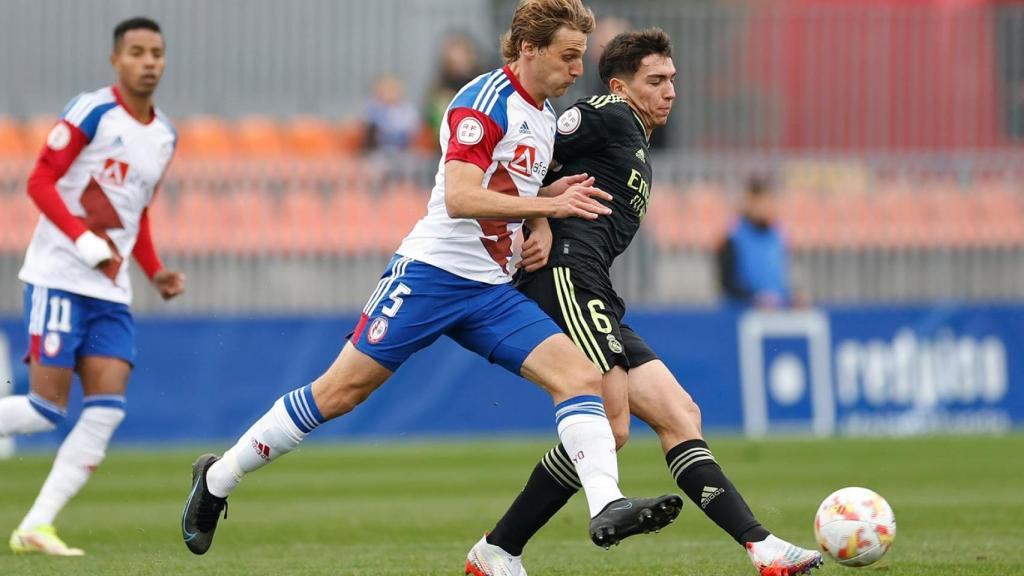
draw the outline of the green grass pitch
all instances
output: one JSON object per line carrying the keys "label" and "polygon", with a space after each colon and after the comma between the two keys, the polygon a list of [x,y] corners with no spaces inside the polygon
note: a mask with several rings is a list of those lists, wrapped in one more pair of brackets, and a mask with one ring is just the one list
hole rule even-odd
{"label": "green grass pitch", "polygon": [[[193,557],[180,541],[180,510],[188,492],[190,464],[198,451],[115,451],[58,521],[61,533],[70,544],[85,548],[89,556],[77,559],[13,557],[5,547],[0,553],[0,575],[258,574],[430,576],[461,575],[467,550],[506,508],[549,443],[532,441],[335,445],[310,445],[250,477],[232,498],[228,520],[222,520],[215,545],[205,557]],[[739,439],[712,439],[712,448],[759,518],[780,536],[812,547],[812,517],[820,501],[834,489],[852,484],[871,487],[888,499],[896,513],[898,529],[894,549],[877,565],[857,571],[829,563],[815,574],[825,576],[846,574],[1001,576],[1024,575],[1024,435],[1004,437],[752,442]],[[706,576],[754,574],[744,552],[688,502],[679,520],[658,535],[638,536],[607,552],[588,543],[586,503],[579,494],[526,548],[525,565],[533,576]],[[32,501],[49,468],[51,454],[36,453],[0,462],[0,528],[12,530]],[[641,496],[674,491],[657,443],[649,437],[636,439],[621,453],[620,470],[625,492]]]}

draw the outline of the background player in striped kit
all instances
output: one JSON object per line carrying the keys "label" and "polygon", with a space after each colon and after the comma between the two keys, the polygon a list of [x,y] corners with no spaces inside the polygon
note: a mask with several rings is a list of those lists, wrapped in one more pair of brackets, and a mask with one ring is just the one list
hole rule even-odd
{"label": "background player in striped kit", "polygon": [[554,145],[555,113],[546,98],[562,95],[581,73],[587,35],[594,26],[593,13],[578,0],[524,0],[518,5],[502,50],[508,65],[475,78],[456,95],[445,114],[440,133],[442,156],[426,214],[407,235],[370,298],[352,336],[333,365],[313,383],[286,394],[221,457],[205,454],[193,464],[193,486],[182,515],[182,537],[192,553],[204,554],[209,548],[226,499],[244,476],[296,448],[313,429],[354,409],[391,376],[409,356],[446,334],[466,348],[544,387],[553,397],[558,435],[571,454],[589,503],[591,537],[597,542],[615,542],[632,534],[659,528],[675,519],[683,500],[674,494],[652,499],[625,499],[619,490],[614,440],[600,397],[600,374],[537,305],[510,286],[511,239],[525,218],[597,218],[610,212],[593,198],[609,196],[581,177],[564,178],[541,190]]}
{"label": "background player in striped kit", "polygon": [[184,275],[164,269],[154,249],[147,209],[173,154],[176,136],[167,118],[153,106],[153,96],[164,70],[164,42],[157,22],[137,17],[116,25],[111,63],[117,75],[116,85],[78,96],[67,106],[58,124],[51,131],[28,182],[28,193],[42,213],[18,278],[25,282],[25,315],[30,341],[29,353],[31,393],[0,399],[0,435],[27,434],[51,430],[64,418],[74,371],[80,375],[85,397],[83,413],[57,453],[54,465],[30,511],[8,541],[13,552],[73,556],[83,555],[81,550],[69,547],[57,536],[53,523],[60,510],[82,487],[104,458],[109,439],[125,416],[125,394],[134,356],[134,324],[130,311],[131,287],[124,255],[131,253],[164,299],[171,299],[184,291]]}
{"label": "background player in striped kit", "polygon": [[[652,177],[648,145],[652,129],[666,124],[675,97],[670,38],[661,29],[619,34],[608,44],[599,62],[600,76],[611,93],[583,99],[560,116],[555,151],[556,168],[569,173],[586,173],[595,178],[595,185],[612,193],[612,215],[596,220],[569,219],[550,222],[551,237],[545,228],[533,230],[523,247],[522,271],[516,277],[517,287],[547,311],[602,372],[606,407],[620,448],[628,439],[630,410],[658,432],[670,471],[677,484],[704,513],[746,548],[752,561],[763,575],[797,575],[821,563],[820,553],[801,549],[773,536],[759,523],[715,459],[702,437],[699,407],[639,335],[622,322],[626,307],[612,286],[609,273],[613,260],[627,248],[647,211]],[[580,484],[563,445],[554,447],[539,461],[525,488],[492,532],[470,552],[471,556],[486,548],[494,558],[504,559],[484,576],[525,576],[520,557],[527,541],[579,490]]]}

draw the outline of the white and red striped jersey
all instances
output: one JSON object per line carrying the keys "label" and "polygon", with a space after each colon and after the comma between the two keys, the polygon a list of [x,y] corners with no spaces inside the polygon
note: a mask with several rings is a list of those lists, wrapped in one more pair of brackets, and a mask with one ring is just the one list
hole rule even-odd
{"label": "white and red striped jersey", "polygon": [[[125,106],[116,86],[81,94],[71,101],[50,133],[28,182],[29,194],[42,212],[27,252],[19,277],[22,281],[43,287],[59,289],[95,298],[128,304],[133,297],[128,272],[128,255],[132,254],[150,277],[160,268],[151,240],[146,210],[171,160],[176,145],[176,133],[165,115],[154,108],[147,123],[136,119]],[[107,240],[117,258],[100,268],[90,268],[79,257],[73,241],[88,229]]]}
{"label": "white and red striped jersey", "polygon": [[465,278],[491,284],[508,283],[511,279],[509,264],[512,254],[513,237],[522,224],[522,220],[449,218],[445,205],[445,163],[450,160],[470,162],[484,170],[482,186],[499,194],[532,197],[537,195],[551,162],[556,126],[556,115],[550,103],[536,104],[507,66],[478,77],[461,89],[448,107],[440,129],[441,156],[426,216],[419,221],[397,250],[398,254],[416,259]]}

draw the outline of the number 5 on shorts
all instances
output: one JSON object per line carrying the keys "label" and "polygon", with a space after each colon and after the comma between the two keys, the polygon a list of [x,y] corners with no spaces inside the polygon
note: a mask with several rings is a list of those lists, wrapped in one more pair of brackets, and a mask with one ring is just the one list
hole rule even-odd
{"label": "number 5 on shorts", "polygon": [[392,318],[396,315],[403,303],[403,296],[411,294],[411,289],[403,283],[401,283],[389,294],[388,298],[392,301],[391,305],[382,308],[382,313],[386,316]]}

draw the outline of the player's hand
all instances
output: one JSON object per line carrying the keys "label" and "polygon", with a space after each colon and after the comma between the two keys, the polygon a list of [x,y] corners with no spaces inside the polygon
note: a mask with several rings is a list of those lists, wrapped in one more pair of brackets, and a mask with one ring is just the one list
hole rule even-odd
{"label": "player's hand", "polygon": [[78,252],[79,256],[89,268],[95,268],[107,262],[115,259],[115,255],[107,241],[91,231],[87,230],[77,238],[74,242]]}
{"label": "player's hand", "polygon": [[530,237],[522,244],[520,261],[516,263],[516,268],[522,268],[529,272],[533,272],[544,267],[548,261],[553,239],[553,235],[546,219],[530,220]]}
{"label": "player's hand", "polygon": [[592,220],[596,219],[600,216],[611,214],[611,209],[597,201],[601,199],[611,202],[613,198],[610,194],[592,186],[594,179],[591,177],[579,183],[571,185],[561,194],[550,199],[552,204],[552,212],[550,216],[556,218],[562,218],[577,217]]}
{"label": "player's hand", "polygon": [[159,270],[153,277],[151,281],[158,291],[164,300],[169,300],[183,293],[185,288],[185,275],[181,273],[165,270]]}
{"label": "player's hand", "polygon": [[537,196],[546,197],[552,197],[560,195],[566,191],[570,187],[575,184],[582,184],[589,181],[586,185],[589,186],[594,183],[594,179],[589,177],[587,173],[581,173],[560,178],[547,186],[540,189]]}

